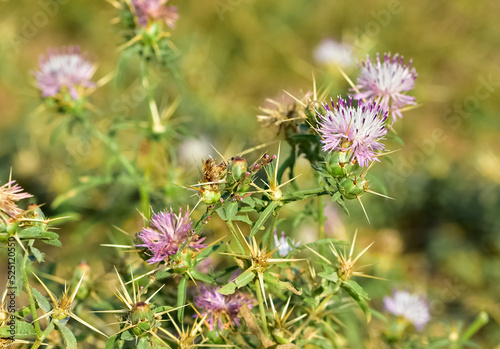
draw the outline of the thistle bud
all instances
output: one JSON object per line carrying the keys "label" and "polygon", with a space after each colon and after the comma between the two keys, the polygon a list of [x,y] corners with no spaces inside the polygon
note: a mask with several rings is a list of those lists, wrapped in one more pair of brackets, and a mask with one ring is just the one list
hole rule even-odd
{"label": "thistle bud", "polygon": [[131,312],[131,319],[133,324],[137,324],[141,322],[150,322],[153,318],[154,315],[150,308],[148,304],[144,302],[139,302],[134,305],[134,306]]}
{"label": "thistle bud", "polygon": [[232,160],[231,167],[230,165],[230,170],[232,173],[233,177],[235,181],[239,181],[245,174],[247,171],[247,160],[241,157],[234,157],[230,160]]}
{"label": "thistle bud", "polygon": [[340,191],[343,196],[348,199],[354,199],[362,195],[366,190],[368,186],[368,182],[365,178],[361,177],[348,177],[340,182]]}
{"label": "thistle bud", "polygon": [[221,199],[221,195],[220,191],[206,190],[204,190],[201,197],[203,202],[207,205],[211,205],[215,204]]}
{"label": "thistle bud", "polygon": [[359,168],[359,164],[356,162],[350,159],[351,155],[350,152],[344,152],[339,151],[332,153],[327,165],[328,172],[335,178],[344,178],[348,176]]}

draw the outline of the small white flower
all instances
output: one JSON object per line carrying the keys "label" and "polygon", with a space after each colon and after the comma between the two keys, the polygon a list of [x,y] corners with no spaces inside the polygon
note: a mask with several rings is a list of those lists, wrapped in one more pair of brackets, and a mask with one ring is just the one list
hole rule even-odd
{"label": "small white flower", "polygon": [[393,297],[384,297],[384,306],[387,311],[395,315],[400,316],[412,323],[420,331],[422,330],[426,323],[430,321],[430,315],[429,306],[425,297],[416,295],[406,291],[393,290]]}
{"label": "small white flower", "polygon": [[[277,232],[276,228],[274,231],[274,238],[275,248],[278,248],[278,251],[279,255],[283,257],[288,255],[293,249],[289,244],[285,235],[285,232],[282,232],[282,236],[278,239]],[[295,243],[294,239],[293,241],[292,239],[292,244],[296,247],[300,245],[300,242]]]}

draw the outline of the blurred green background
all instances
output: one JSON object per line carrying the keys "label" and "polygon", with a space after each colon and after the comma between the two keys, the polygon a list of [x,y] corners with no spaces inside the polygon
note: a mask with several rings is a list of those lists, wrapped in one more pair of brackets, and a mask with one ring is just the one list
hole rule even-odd
{"label": "blurred green background", "polygon": [[[358,60],[378,52],[399,53],[413,60],[418,76],[413,93],[421,107],[410,111],[394,127],[406,144],[388,144],[390,150],[401,149],[376,166],[373,172],[395,201],[365,196],[364,203],[372,222],[368,225],[357,202],[349,206],[353,214],[348,218],[333,206],[327,208],[327,234],[350,241],[354,229],[359,228],[359,249],[375,241],[366,261],[376,264],[372,273],[392,281],[365,281],[375,308],[381,309],[381,299],[394,287],[407,287],[427,294],[431,305],[433,335],[444,335],[460,321],[470,322],[480,310],[487,310],[492,320],[476,337],[483,347],[492,348],[500,342],[500,176],[500,137],[500,46],[499,1],[408,1],[307,1],[207,0],[203,1],[178,1],[180,18],[171,38],[181,53],[177,61],[188,91],[175,114],[175,122],[182,124],[185,132],[175,138],[176,149],[162,149],[177,152],[177,162],[171,181],[181,185],[197,183],[199,158],[214,153],[209,142],[228,155],[273,139],[275,131],[260,127],[255,117],[266,98],[281,98],[283,89],[295,93],[311,89],[313,73],[321,88],[329,88],[332,96],[345,95],[349,86],[336,69],[315,63],[313,51],[323,39],[330,38],[350,44]],[[112,187],[92,189],[55,208],[50,205],[54,199],[105,166],[106,156],[99,144],[85,144],[76,136],[50,140],[61,116],[40,111],[40,101],[31,71],[37,69],[39,56],[49,47],[78,44],[98,62],[97,79],[116,71],[119,63],[126,65],[125,73],[94,93],[90,100],[100,111],[98,119],[106,127],[108,120],[147,120],[147,104],[141,94],[134,56],[123,61],[117,48],[123,42],[119,25],[111,23],[117,12],[107,1],[55,0],[35,1],[0,1],[0,138],[0,183],[6,183],[11,167],[15,179],[41,203],[46,203],[45,212],[52,216],[68,212],[78,213],[75,220],[60,227],[64,249],[54,249],[49,260],[65,260],[63,275],[85,258],[94,268],[103,270],[102,262],[112,263],[111,251],[98,245],[109,240],[113,224],[137,230],[143,224],[135,209],[139,206],[137,194]],[[157,100],[162,107],[171,104],[179,92],[169,74],[159,72]],[[191,193],[180,190],[166,190],[158,202],[185,202]],[[313,221],[304,221],[295,235],[298,240],[314,239]],[[130,152],[142,146],[125,129],[122,140]],[[353,81],[357,75],[357,66],[343,68]],[[304,175],[299,184],[313,178],[303,162]],[[367,329],[368,337],[378,332]]]}

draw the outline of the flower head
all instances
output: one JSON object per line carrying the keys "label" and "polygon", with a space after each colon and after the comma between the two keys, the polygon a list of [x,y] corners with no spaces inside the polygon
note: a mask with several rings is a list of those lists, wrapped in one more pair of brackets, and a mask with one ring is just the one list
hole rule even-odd
{"label": "flower head", "polygon": [[391,58],[391,54],[384,54],[384,59],[383,64],[380,60],[379,54],[377,54],[376,64],[373,64],[368,55],[366,61],[362,62],[360,75],[356,83],[357,93],[353,93],[353,97],[358,100],[363,99],[370,101],[375,101],[381,105],[385,111],[390,111],[395,122],[398,116],[402,118],[401,108],[407,105],[412,105],[416,104],[415,97],[409,96],[403,93],[414,88],[415,82],[417,75],[415,68],[411,68],[412,60],[406,65],[403,64],[404,58],[396,54]]}
{"label": "flower head", "polygon": [[421,331],[426,323],[430,321],[430,315],[429,306],[425,297],[416,295],[404,290],[393,290],[393,297],[384,297],[384,306],[387,311],[397,316],[401,316],[411,323],[420,331]]}
{"label": "flower head", "polygon": [[385,149],[384,145],[379,142],[386,135],[388,131],[385,125],[388,113],[383,111],[380,105],[373,103],[358,103],[358,107],[353,107],[351,98],[348,103],[339,97],[335,105],[332,100],[332,110],[326,103],[322,105],[326,111],[325,115],[318,113],[318,130],[322,136],[323,150],[331,152],[338,150],[346,152],[350,151],[353,158],[357,160],[361,166],[365,166],[374,160],[379,161],[376,156],[376,151]]}
{"label": "flower head", "polygon": [[42,92],[42,97],[53,97],[57,95],[63,87],[68,89],[71,96],[76,101],[79,97],[78,90],[95,86],[91,79],[97,67],[87,59],[85,55],[80,53],[79,47],[75,46],[47,49],[47,55],[40,56],[39,71],[34,72],[37,82],[37,86]]}
{"label": "flower head", "polygon": [[32,195],[23,191],[23,189],[17,184],[15,184],[15,180],[12,180],[0,187],[0,211],[8,215],[13,218],[17,218],[15,217],[24,211],[16,205],[16,202],[23,199],[32,197]]}
{"label": "flower head", "polygon": [[163,261],[172,255],[176,254],[180,247],[187,243],[186,247],[197,249],[207,247],[202,243],[205,238],[199,238],[191,229],[192,222],[189,216],[189,210],[186,211],[183,217],[181,208],[176,216],[171,208],[171,212],[165,211],[154,213],[150,221],[150,227],[146,227],[137,235],[144,243],[135,246],[140,247],[144,247],[148,249],[152,257],[147,261],[151,264]]}
{"label": "flower head", "polygon": [[347,67],[353,64],[355,60],[352,52],[352,48],[349,44],[341,43],[329,38],[323,40],[316,48],[314,52],[314,58],[318,63],[323,64],[338,65],[342,67]]}
{"label": "flower head", "polygon": [[176,6],[165,6],[168,0],[132,0],[133,7],[137,16],[137,21],[139,25],[143,27],[147,27],[149,21],[163,20],[169,27],[173,29],[175,27],[175,23],[179,17]]}
{"label": "flower head", "polygon": [[245,304],[252,308],[253,304],[253,300],[246,295],[240,292],[236,292],[230,295],[223,295],[217,291],[220,289],[217,287],[209,287],[201,286],[201,291],[199,296],[195,299],[195,303],[198,308],[202,309],[202,316],[207,315],[207,320],[210,326],[210,330],[214,330],[214,325],[216,322],[220,330],[230,327],[232,322],[239,327],[239,320],[238,316],[241,307]]}
{"label": "flower head", "polygon": [[[278,250],[279,255],[283,257],[288,255],[293,249],[289,244],[286,237],[285,232],[282,232],[282,236],[278,239],[277,232],[276,228],[274,231],[274,242],[275,246]],[[300,245],[300,242],[294,243],[296,242],[292,240],[292,244],[296,247]]]}

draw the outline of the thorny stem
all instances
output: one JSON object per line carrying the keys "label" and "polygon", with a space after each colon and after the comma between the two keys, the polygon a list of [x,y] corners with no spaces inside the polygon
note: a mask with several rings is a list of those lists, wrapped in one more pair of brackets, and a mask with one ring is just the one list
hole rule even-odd
{"label": "thorny stem", "polygon": [[27,265],[26,265],[28,257],[28,252],[26,251],[23,258],[21,269],[23,278],[23,282],[25,290],[28,296],[30,305],[30,311],[33,318],[33,322],[37,336],[37,342],[42,336],[42,332],[39,324],[37,320],[37,315],[35,302],[32,294],[27,273]]}
{"label": "thorny stem", "polygon": [[260,313],[262,322],[262,326],[264,331],[265,336],[267,337],[269,336],[267,324],[266,313],[264,306],[263,297],[260,284],[260,283],[258,276],[255,280],[255,284],[259,306]]}

